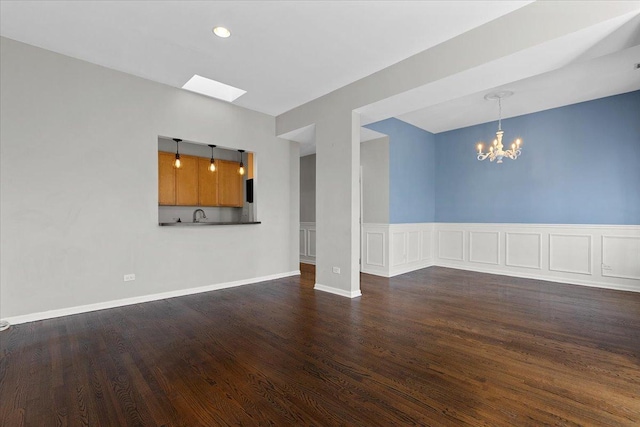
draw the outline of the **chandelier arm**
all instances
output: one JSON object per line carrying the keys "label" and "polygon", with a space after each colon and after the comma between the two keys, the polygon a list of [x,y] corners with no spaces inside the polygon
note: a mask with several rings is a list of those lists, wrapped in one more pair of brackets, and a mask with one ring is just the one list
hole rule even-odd
{"label": "chandelier arm", "polygon": [[504,152],[504,155],[514,160],[518,158],[516,157],[519,157],[521,153],[521,150],[519,149],[514,150],[510,149]]}

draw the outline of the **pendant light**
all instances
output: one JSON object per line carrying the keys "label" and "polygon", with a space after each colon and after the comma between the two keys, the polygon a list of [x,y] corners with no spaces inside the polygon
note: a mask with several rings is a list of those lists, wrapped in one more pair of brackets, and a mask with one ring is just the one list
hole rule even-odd
{"label": "pendant light", "polygon": [[243,153],[246,151],[244,150],[239,149],[238,151],[240,152],[240,162],[239,169],[238,171],[241,176],[245,174],[245,170],[243,162]]}
{"label": "pendant light", "polygon": [[213,154],[213,148],[217,147],[214,145],[209,144],[208,146],[211,148],[211,156],[209,169],[211,172],[215,172],[216,169],[215,162]]}
{"label": "pendant light", "polygon": [[175,138],[173,139],[176,143],[176,151],[174,165],[175,168],[180,168],[181,164],[179,150],[179,143],[183,140]]}

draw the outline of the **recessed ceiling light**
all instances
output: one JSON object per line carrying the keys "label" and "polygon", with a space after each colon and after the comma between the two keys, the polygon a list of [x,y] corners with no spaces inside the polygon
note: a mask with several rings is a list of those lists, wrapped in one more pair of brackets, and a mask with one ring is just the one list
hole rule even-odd
{"label": "recessed ceiling light", "polygon": [[224,38],[228,38],[231,34],[231,33],[227,28],[219,26],[213,28],[213,33],[219,37]]}
{"label": "recessed ceiling light", "polygon": [[194,92],[229,102],[233,102],[237,98],[246,93],[246,91],[220,82],[197,75],[194,75],[188,82],[184,84],[182,88]]}

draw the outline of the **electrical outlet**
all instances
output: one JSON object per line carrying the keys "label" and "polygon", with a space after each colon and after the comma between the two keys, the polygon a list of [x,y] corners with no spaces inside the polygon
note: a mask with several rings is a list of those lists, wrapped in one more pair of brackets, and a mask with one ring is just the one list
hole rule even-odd
{"label": "electrical outlet", "polygon": [[134,281],[135,279],[135,274],[125,274],[123,279],[125,282],[130,281]]}
{"label": "electrical outlet", "polygon": [[334,272],[332,273],[339,274],[340,274],[340,268],[338,267],[333,267],[332,271]]}

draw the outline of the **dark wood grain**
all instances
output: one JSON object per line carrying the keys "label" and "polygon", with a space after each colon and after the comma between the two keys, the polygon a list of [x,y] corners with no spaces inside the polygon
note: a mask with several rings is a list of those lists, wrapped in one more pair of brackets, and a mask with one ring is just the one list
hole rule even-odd
{"label": "dark wood grain", "polygon": [[362,297],[352,300],[313,290],[314,268],[303,264],[301,276],[230,289],[19,325],[0,334],[0,426],[83,426],[354,425],[507,426],[635,426],[640,425],[640,294],[460,271],[434,267],[388,279],[362,274]]}

